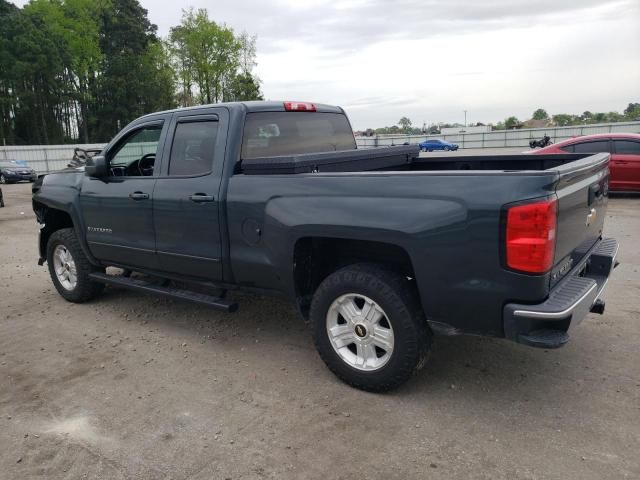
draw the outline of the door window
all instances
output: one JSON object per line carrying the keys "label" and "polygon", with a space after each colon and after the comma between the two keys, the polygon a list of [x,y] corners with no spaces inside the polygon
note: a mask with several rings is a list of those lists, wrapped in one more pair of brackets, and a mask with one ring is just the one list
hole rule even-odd
{"label": "door window", "polygon": [[619,154],[640,155],[640,142],[633,141],[627,140],[614,140],[615,153]]}
{"label": "door window", "polygon": [[175,132],[171,152],[169,168],[169,176],[190,176],[203,175],[208,173],[212,170],[216,140],[218,131],[218,121],[200,121],[198,122],[178,123]]}
{"label": "door window", "polygon": [[162,129],[162,125],[153,125],[136,130],[129,135],[117,145],[114,151],[110,153],[109,165],[112,175],[117,176],[149,176],[153,175],[153,170],[160,137]]}
{"label": "door window", "polygon": [[610,152],[609,140],[598,140],[600,141],[595,141],[579,143],[574,144],[574,153],[591,153]]}

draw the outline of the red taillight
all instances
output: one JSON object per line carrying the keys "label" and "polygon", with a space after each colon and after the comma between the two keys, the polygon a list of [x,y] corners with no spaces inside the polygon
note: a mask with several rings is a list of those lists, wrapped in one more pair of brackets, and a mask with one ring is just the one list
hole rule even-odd
{"label": "red taillight", "polygon": [[509,208],[507,213],[506,236],[506,263],[509,268],[529,273],[545,273],[552,267],[555,247],[557,218],[557,201],[553,200],[514,206]]}
{"label": "red taillight", "polygon": [[298,102],[288,101],[284,103],[284,107],[286,111],[300,111],[315,112],[316,108],[315,104],[306,102]]}

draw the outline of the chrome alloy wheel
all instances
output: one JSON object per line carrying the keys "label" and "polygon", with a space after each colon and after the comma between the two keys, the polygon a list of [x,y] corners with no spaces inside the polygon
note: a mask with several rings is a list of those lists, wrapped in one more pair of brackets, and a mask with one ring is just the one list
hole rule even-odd
{"label": "chrome alloy wheel", "polygon": [[64,245],[60,244],[55,247],[53,254],[53,260],[55,273],[57,278],[60,283],[66,290],[70,291],[74,290],[77,284],[77,272],[75,262],[69,250]]}
{"label": "chrome alloy wheel", "polygon": [[339,296],[329,307],[326,318],[326,326],[328,337],[335,351],[342,360],[353,368],[364,371],[375,371],[385,366],[392,356],[394,345],[394,336],[392,327],[383,309],[371,299],[363,295],[352,293]]}

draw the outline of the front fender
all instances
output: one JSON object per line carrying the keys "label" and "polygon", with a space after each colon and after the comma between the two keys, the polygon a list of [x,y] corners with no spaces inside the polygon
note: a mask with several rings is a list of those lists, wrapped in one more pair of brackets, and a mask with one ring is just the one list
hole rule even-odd
{"label": "front fender", "polygon": [[[40,222],[44,222],[40,232],[39,248],[40,252],[40,264],[46,257],[46,245],[49,235],[61,227],[55,225],[47,225],[47,219],[52,218],[50,210],[64,212],[70,217],[75,232],[83,252],[91,263],[95,265],[100,264],[91,253],[86,242],[86,227],[81,212],[79,203],[81,186],[84,174],[76,171],[66,171],[43,176],[39,185],[34,185],[32,197],[34,209]],[[45,207],[45,212],[37,212],[41,205]]]}

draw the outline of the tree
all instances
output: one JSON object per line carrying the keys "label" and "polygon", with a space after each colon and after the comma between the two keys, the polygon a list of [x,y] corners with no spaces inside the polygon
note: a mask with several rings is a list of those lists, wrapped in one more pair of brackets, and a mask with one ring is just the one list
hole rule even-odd
{"label": "tree", "polygon": [[102,70],[98,88],[99,101],[95,109],[93,119],[94,130],[92,135],[94,141],[107,141],[122,127],[134,119],[144,114],[174,106],[173,94],[174,88],[167,75],[165,61],[161,58],[162,49],[158,45],[159,40],[156,35],[157,27],[148,21],[147,12],[136,0],[111,0],[112,5],[102,10],[100,21],[100,47],[103,55]]}
{"label": "tree", "polygon": [[10,131],[6,133],[3,125],[3,141],[15,143],[40,143],[61,142],[64,138],[61,117],[65,87],[63,82],[64,76],[64,63],[68,60],[60,46],[60,38],[50,27],[45,16],[34,8],[19,9],[8,7],[4,1],[1,6],[0,29],[1,38],[0,55],[2,62],[0,70],[0,89],[2,98],[3,118],[2,124],[7,126]]}
{"label": "tree", "polygon": [[640,119],[640,103],[629,103],[627,107],[624,111],[624,116],[626,120],[636,120]]}
{"label": "tree", "polygon": [[512,129],[514,128],[521,123],[515,116],[511,116],[506,119],[505,118],[504,125],[505,129]]}
{"label": "tree", "polygon": [[541,120],[548,119],[549,117],[548,113],[544,109],[540,108],[533,113],[532,119],[537,120]]}
{"label": "tree", "polygon": [[628,116],[630,114],[636,112],[639,108],[640,110],[640,103],[636,103],[630,102],[626,108],[625,109],[623,113]]}
{"label": "tree", "polygon": [[225,101],[240,101],[263,100],[263,98],[258,81],[254,76],[249,73],[241,73],[231,78],[225,93]]}
{"label": "tree", "polygon": [[410,129],[412,124],[411,120],[407,117],[402,117],[398,122],[398,124],[404,132],[408,132]]}
{"label": "tree", "polygon": [[34,0],[25,7],[25,12],[37,15],[44,19],[61,49],[64,60],[64,77],[68,85],[68,93],[78,108],[74,108],[76,125],[84,142],[88,143],[89,139],[88,122],[90,104],[93,97],[97,73],[102,59],[102,53],[99,46],[99,25],[98,20],[101,9],[109,5],[107,0],[97,2],[93,0],[66,0],[62,2],[53,2],[49,0]]}
{"label": "tree", "polygon": [[6,0],[0,0],[0,144],[24,144],[107,141],[123,126],[142,114],[183,105],[217,101],[262,99],[259,78],[252,73],[256,63],[256,37],[244,32],[238,36],[229,28],[209,20],[206,10],[185,12],[182,23],[172,29],[169,43],[160,39],[138,0],[32,0],[21,9]]}
{"label": "tree", "polygon": [[[206,9],[190,10],[183,10],[183,17],[180,25],[171,29],[170,38],[179,61],[185,68],[179,71],[179,75],[186,75],[186,79],[182,77],[180,83],[184,86],[193,83],[197,89],[199,103],[211,103],[223,101],[225,91],[231,91],[230,86],[240,66],[240,56],[242,49],[242,44],[235,36],[232,29],[224,25],[220,26],[213,21],[209,19]],[[247,66],[251,65],[251,52],[247,51]],[[247,48],[251,48],[251,41],[247,40]]]}
{"label": "tree", "polygon": [[553,122],[558,126],[568,126],[573,124],[575,120],[575,116],[567,114],[557,114],[552,117]]}

